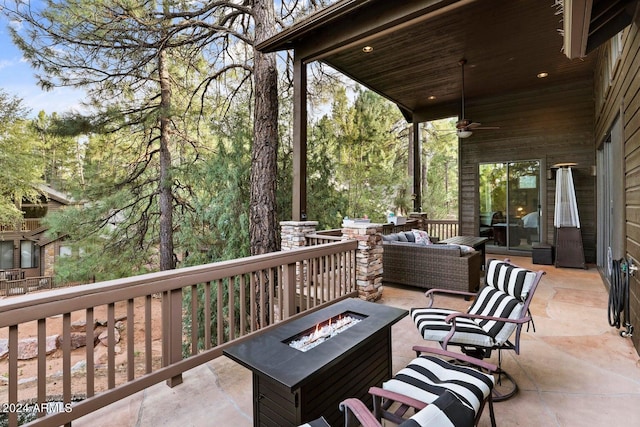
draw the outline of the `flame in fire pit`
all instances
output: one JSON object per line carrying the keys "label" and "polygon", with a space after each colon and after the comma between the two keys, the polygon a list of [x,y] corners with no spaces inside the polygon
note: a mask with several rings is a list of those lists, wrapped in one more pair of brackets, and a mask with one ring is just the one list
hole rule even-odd
{"label": "flame in fire pit", "polygon": [[298,350],[305,352],[313,348],[332,337],[344,331],[358,323],[367,316],[350,312],[346,312],[322,322],[318,323],[315,327],[297,335],[288,341],[288,345]]}

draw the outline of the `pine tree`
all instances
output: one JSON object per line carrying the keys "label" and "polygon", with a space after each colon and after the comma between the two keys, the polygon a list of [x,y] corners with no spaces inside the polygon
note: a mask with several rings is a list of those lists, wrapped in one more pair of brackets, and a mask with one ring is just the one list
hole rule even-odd
{"label": "pine tree", "polygon": [[22,99],[10,95],[0,88],[0,225],[12,226],[22,219],[22,211],[18,208],[23,199],[37,204],[39,194],[36,185],[42,182],[43,166],[42,158],[38,154],[39,143],[27,117],[29,111],[23,104]]}
{"label": "pine tree", "polygon": [[[92,132],[103,133],[104,139],[128,148],[120,151],[126,160],[118,166],[127,174],[117,173],[119,180],[111,180],[112,190],[103,185],[94,204],[102,209],[102,215],[97,215],[94,227],[114,226],[121,229],[119,236],[126,240],[140,240],[139,250],[148,246],[149,238],[159,246],[159,269],[164,270],[174,268],[174,209],[185,207],[176,175],[180,166],[198,159],[198,139],[193,137],[194,123],[189,117],[195,109],[203,117],[212,83],[232,72],[239,88],[252,70],[241,50],[243,45],[251,45],[253,39],[249,35],[251,7],[233,2],[190,4],[175,0],[146,2],[66,0],[62,2],[48,2],[40,11],[26,2],[16,2],[16,8],[3,10],[22,23],[22,30],[11,30],[14,40],[34,67],[42,71],[38,76],[41,87],[72,86],[87,89],[90,107],[94,109]],[[133,199],[121,200],[117,193],[125,190]],[[107,206],[107,200],[124,204]],[[191,158],[183,157],[190,152]]]}
{"label": "pine tree", "polygon": [[348,200],[348,205],[344,216],[355,217],[368,217],[377,222],[385,222],[386,212],[406,209],[406,197],[401,197],[407,184],[405,143],[406,139],[406,128],[402,123],[402,118],[396,107],[371,91],[359,90],[356,94],[354,105],[349,107],[345,91],[339,92],[333,105],[332,116],[336,127],[334,131],[336,137],[333,149],[337,164],[336,177]]}

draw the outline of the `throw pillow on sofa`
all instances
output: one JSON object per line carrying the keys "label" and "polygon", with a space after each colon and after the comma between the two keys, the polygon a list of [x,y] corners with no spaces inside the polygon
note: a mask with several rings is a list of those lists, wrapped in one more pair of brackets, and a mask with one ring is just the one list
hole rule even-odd
{"label": "throw pillow on sofa", "polygon": [[425,245],[430,245],[431,243],[428,233],[426,231],[414,229],[412,232],[415,238],[415,243]]}
{"label": "throw pillow on sofa", "polygon": [[473,248],[473,247],[465,245],[457,244],[450,244],[446,246],[450,246],[457,247],[460,249],[460,253],[463,255],[472,253],[477,251]]}
{"label": "throw pillow on sofa", "polygon": [[475,252],[475,249],[472,247],[465,245],[459,245],[462,254],[467,254]]}

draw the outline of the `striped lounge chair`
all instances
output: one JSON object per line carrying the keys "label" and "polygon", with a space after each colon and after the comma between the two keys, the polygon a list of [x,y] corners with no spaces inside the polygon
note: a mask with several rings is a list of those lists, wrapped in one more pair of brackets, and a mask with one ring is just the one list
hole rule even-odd
{"label": "striped lounge chair", "polygon": [[[530,303],[544,271],[535,272],[517,266],[507,261],[489,260],[486,270],[485,285],[475,294],[438,289],[433,289],[425,292],[430,301],[428,308],[415,308],[411,310],[411,316],[424,340],[439,342],[442,348],[446,349],[451,345],[460,347],[464,353],[480,359],[490,357],[492,350],[498,350],[498,381],[500,388],[494,388],[494,400],[504,400],[514,395],[517,391],[517,385],[511,376],[501,369],[501,350],[513,350],[519,355],[520,349],[520,338],[522,326],[532,320],[529,310]],[[434,296],[443,293],[476,297],[466,313],[444,308],[433,308]],[[515,340],[510,341],[515,331]]]}
{"label": "striped lounge chair", "polygon": [[[491,396],[491,391],[494,385],[494,377],[489,373],[483,373],[478,368],[491,372],[496,366],[472,357],[435,348],[430,348],[425,351],[434,355],[423,354],[416,358],[391,379],[383,383],[382,387],[373,387],[369,390],[373,397],[374,409],[372,414],[358,399],[348,399],[339,405],[345,413],[345,426],[360,425],[367,427],[379,427],[382,419],[388,420],[403,427],[471,427],[478,421],[486,402],[489,402],[491,423],[495,427],[495,421]],[[452,363],[444,358],[455,359],[457,363]],[[406,413],[413,407],[413,412]]]}

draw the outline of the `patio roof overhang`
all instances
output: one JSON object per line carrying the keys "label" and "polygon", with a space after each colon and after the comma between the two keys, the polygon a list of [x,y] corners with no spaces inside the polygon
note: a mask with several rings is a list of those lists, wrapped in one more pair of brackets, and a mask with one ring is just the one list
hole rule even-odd
{"label": "patio roof overhang", "polygon": [[634,0],[563,0],[564,6],[563,32],[564,36],[564,50],[569,58],[579,58],[587,55],[631,23],[638,13],[638,1]]}
{"label": "patio roof overhang", "polygon": [[[393,2],[386,0],[343,0],[286,29],[275,36],[258,44],[256,49],[266,52],[294,49],[294,168],[294,220],[306,209],[304,158],[306,151],[306,131],[302,125],[306,120],[306,63],[321,61],[393,102],[399,107],[408,122],[415,123],[458,115],[461,109],[462,82],[459,61],[465,58],[465,105],[471,106],[480,99],[495,96],[547,88],[564,83],[592,79],[595,55],[584,56],[636,18],[639,0],[564,0],[564,7],[561,2],[532,0],[496,0],[489,2],[474,0],[429,0],[405,2]],[[547,73],[547,78],[539,78],[538,73]],[[413,170],[420,171],[419,164]]]}

